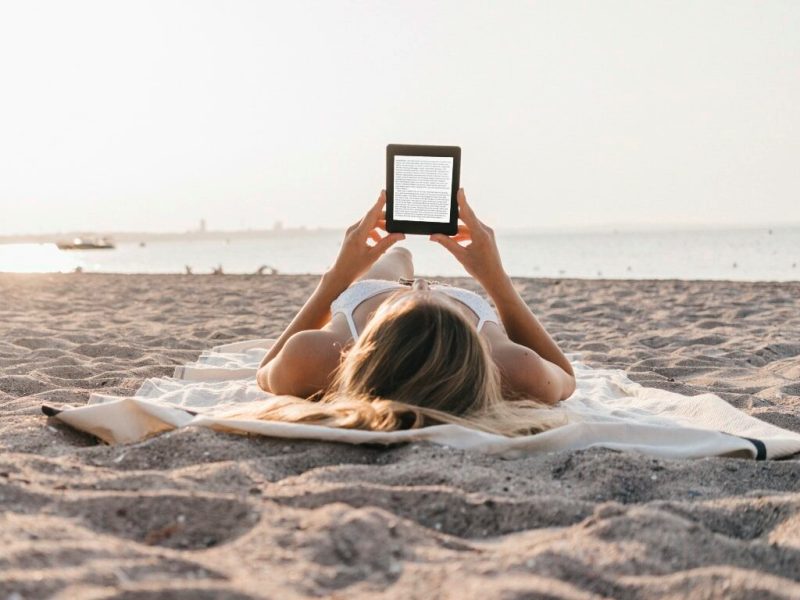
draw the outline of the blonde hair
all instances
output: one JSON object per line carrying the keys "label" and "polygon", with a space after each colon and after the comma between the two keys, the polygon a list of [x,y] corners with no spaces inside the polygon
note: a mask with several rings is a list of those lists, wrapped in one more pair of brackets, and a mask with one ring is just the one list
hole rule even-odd
{"label": "blonde hair", "polygon": [[254,410],[226,415],[230,416],[380,431],[415,428],[434,424],[451,423],[502,435],[522,435],[539,432],[563,423],[560,413],[533,399],[503,396],[499,369],[492,359],[488,343],[461,312],[432,296],[430,291],[418,290],[402,303],[393,302],[403,291],[390,296],[379,308],[355,343],[343,352],[343,357],[328,386],[305,400],[291,396],[275,396]]}

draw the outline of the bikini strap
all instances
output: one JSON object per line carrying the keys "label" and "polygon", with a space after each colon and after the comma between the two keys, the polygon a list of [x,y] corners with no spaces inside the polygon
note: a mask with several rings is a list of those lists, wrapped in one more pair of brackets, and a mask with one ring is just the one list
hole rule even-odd
{"label": "bikini strap", "polygon": [[352,317],[352,309],[343,311],[348,323],[354,342],[358,337],[358,333],[354,321]]}

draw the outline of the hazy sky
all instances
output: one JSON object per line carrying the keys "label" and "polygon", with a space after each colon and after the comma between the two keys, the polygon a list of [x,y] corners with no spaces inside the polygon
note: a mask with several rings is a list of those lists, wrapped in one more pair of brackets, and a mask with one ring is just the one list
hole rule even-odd
{"label": "hazy sky", "polygon": [[461,145],[462,183],[478,215],[497,227],[555,227],[605,224],[734,224],[800,222],[800,1],[612,2],[293,2],[77,2],[20,0],[0,3],[0,234],[95,229],[164,231],[192,229],[203,216],[211,229],[268,228],[278,219],[288,226],[344,226],[358,219],[385,186],[385,146],[388,142]]}

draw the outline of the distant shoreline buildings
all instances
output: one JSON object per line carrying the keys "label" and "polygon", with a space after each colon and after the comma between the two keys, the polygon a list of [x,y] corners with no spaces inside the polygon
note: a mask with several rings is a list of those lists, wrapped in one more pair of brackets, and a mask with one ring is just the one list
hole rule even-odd
{"label": "distant shoreline buildings", "polygon": [[95,230],[70,231],[49,233],[10,235],[0,236],[0,244],[19,243],[56,243],[64,239],[83,238],[111,238],[117,243],[144,243],[162,241],[201,240],[224,240],[247,239],[278,236],[287,236],[312,233],[341,232],[342,228],[309,228],[305,226],[293,227],[286,227],[282,221],[275,221],[271,229],[221,230],[209,230],[206,219],[200,219],[197,227],[183,232],[139,232],[133,231],[127,232]]}

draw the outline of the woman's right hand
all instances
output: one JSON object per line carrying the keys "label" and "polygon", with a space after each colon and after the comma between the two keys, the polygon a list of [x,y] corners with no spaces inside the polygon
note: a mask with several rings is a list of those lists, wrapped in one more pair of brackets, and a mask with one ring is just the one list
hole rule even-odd
{"label": "woman's right hand", "polygon": [[[501,282],[507,277],[503,267],[495,240],[494,230],[479,220],[467,202],[463,188],[459,188],[457,195],[459,216],[463,223],[458,225],[457,235],[451,237],[444,234],[432,234],[429,239],[438,243],[443,246],[454,256],[470,275],[474,278],[488,291]],[[460,245],[460,241],[471,241],[466,245]]]}
{"label": "woman's right hand", "polygon": [[[386,230],[385,212],[383,210],[386,200],[385,190],[381,190],[378,200],[370,209],[362,219],[347,228],[339,253],[333,265],[328,272],[330,276],[337,280],[339,286],[348,287],[369,269],[391,245],[400,240],[405,239],[405,233],[389,233],[382,238],[377,229]],[[371,245],[367,242],[371,239],[375,243]]]}

